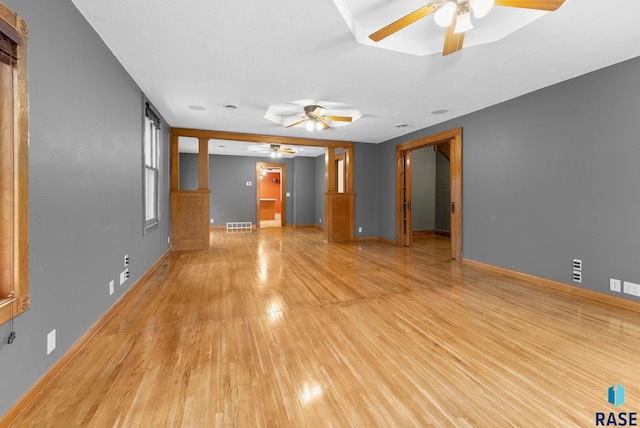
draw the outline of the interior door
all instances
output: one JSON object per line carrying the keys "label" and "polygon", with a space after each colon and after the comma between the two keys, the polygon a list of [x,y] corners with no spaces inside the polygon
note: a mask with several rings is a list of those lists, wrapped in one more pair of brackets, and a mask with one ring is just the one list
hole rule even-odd
{"label": "interior door", "polygon": [[411,202],[412,196],[411,163],[411,151],[403,151],[401,160],[402,164],[401,174],[402,192],[402,241],[404,246],[412,246],[412,209]]}

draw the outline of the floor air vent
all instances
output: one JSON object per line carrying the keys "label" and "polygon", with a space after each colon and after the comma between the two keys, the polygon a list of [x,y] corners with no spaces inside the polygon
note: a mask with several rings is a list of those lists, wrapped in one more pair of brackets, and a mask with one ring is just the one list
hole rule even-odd
{"label": "floor air vent", "polygon": [[252,231],[252,222],[226,222],[227,232],[235,232],[239,231],[243,232]]}

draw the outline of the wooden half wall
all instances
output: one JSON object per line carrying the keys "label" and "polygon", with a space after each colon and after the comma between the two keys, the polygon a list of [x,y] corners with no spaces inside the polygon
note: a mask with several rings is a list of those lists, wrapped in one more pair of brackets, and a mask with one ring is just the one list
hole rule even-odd
{"label": "wooden half wall", "polygon": [[[325,237],[328,242],[347,241],[354,240],[354,152],[354,146],[352,142],[263,135],[181,128],[171,128],[171,238],[173,250],[188,250],[209,248],[209,209],[210,205],[208,140],[212,139],[273,144],[325,147],[325,193],[324,197]],[[179,189],[179,157],[178,142],[180,136],[185,137],[199,138],[199,189],[190,191]],[[337,183],[336,149],[344,150],[344,192],[338,192]]]}

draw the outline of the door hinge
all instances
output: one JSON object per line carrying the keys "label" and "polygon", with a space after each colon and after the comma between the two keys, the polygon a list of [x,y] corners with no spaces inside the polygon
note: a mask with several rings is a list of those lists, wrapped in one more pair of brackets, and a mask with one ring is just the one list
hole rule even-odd
{"label": "door hinge", "polygon": [[455,212],[455,202],[451,202],[451,213],[454,214]]}

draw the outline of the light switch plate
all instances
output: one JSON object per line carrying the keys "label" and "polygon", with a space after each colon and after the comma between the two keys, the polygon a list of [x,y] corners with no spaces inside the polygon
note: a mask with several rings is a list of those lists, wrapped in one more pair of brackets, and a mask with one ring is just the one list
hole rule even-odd
{"label": "light switch plate", "polygon": [[55,350],[56,346],[56,329],[54,329],[49,333],[47,335],[47,355],[48,355]]}

